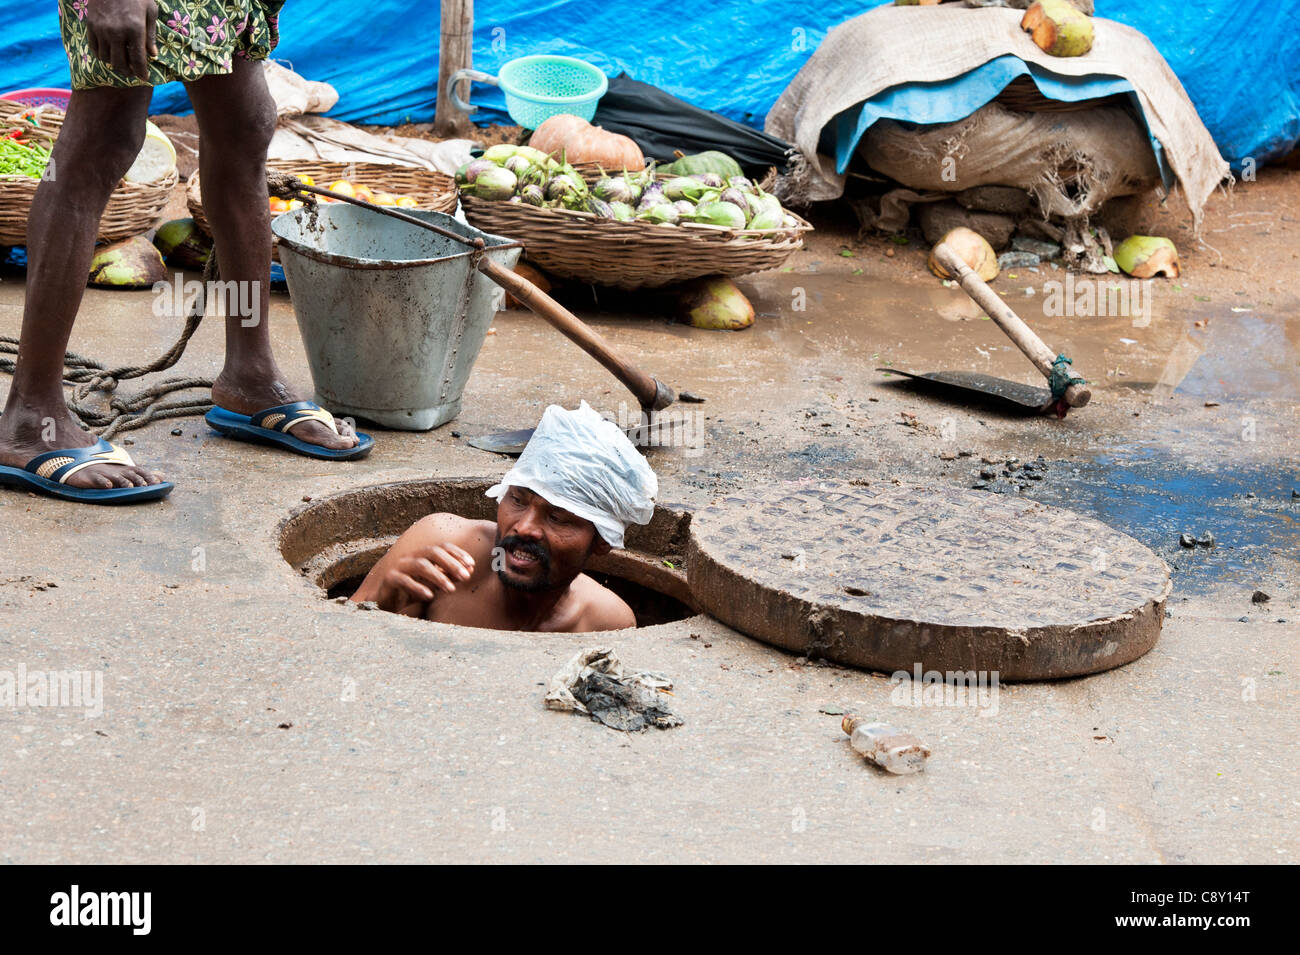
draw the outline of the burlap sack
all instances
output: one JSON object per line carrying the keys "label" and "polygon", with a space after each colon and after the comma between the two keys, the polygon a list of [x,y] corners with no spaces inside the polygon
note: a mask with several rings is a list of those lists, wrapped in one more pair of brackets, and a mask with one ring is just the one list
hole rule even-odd
{"label": "burlap sack", "polygon": [[1027,113],[1010,111],[992,102],[960,122],[920,127],[888,120],[879,121],[865,134],[858,151],[876,170],[913,189],[955,192],[981,185],[1014,185],[1034,195],[1044,216],[1065,219],[1090,217],[1110,198],[1141,193],[1160,183],[1159,171],[1146,136],[1130,112],[1122,107],[1105,107],[1068,113]]}
{"label": "burlap sack", "polygon": [[1040,50],[1019,26],[1022,14],[1014,9],[970,8],[955,3],[936,6],[884,6],[845,22],[832,30],[769,112],[765,130],[797,146],[803,160],[784,186],[785,195],[812,201],[838,198],[844,190],[844,177],[836,173],[833,160],[816,152],[824,128],[839,114],[892,86],[906,82],[938,82],[959,76],[1008,53],[1062,76],[1101,74],[1123,77],[1133,85],[1152,135],[1161,143],[1170,166],[1185,192],[1196,230],[1200,228],[1205,202],[1217,185],[1229,177],[1229,169],[1172,70],[1145,36],[1130,27],[1102,18],[1094,19],[1096,35],[1092,52],[1078,58],[1053,57]]}

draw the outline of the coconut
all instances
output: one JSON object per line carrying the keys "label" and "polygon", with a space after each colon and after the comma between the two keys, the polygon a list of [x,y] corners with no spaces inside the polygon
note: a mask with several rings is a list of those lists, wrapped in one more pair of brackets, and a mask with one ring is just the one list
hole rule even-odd
{"label": "coconut", "polygon": [[[979,234],[965,227],[959,227],[949,231],[938,244],[946,244],[984,281],[991,281],[997,277],[999,272],[996,255],[991,245]],[[944,279],[954,278],[937,260],[932,249],[928,263],[930,270],[937,276]]]}
{"label": "coconut", "polygon": [[153,242],[166,263],[177,268],[198,270],[204,268],[213,246],[213,240],[199,229],[192,218],[170,220],[157,228]]}
{"label": "coconut", "polygon": [[680,287],[677,303],[677,313],[680,320],[697,328],[720,330],[740,330],[753,324],[755,312],[752,305],[731,279],[719,276],[713,276],[686,283]]}
{"label": "coconut", "polygon": [[1145,279],[1160,275],[1171,278],[1178,278],[1180,274],[1180,261],[1176,247],[1172,241],[1163,237],[1134,235],[1127,238],[1115,248],[1113,257],[1117,265],[1126,273],[1136,278]]}
{"label": "coconut", "polygon": [[1021,28],[1030,34],[1034,42],[1043,50],[1053,56],[1068,57],[1084,55],[1091,50],[1094,39],[1094,29],[1091,19],[1066,0],[1036,0],[1027,10],[1021,22]]}
{"label": "coconut", "polygon": [[167,281],[169,274],[158,249],[145,236],[136,236],[129,239],[107,245],[99,249],[94,256],[90,265],[89,280],[91,284],[119,288],[151,288],[155,283]]}

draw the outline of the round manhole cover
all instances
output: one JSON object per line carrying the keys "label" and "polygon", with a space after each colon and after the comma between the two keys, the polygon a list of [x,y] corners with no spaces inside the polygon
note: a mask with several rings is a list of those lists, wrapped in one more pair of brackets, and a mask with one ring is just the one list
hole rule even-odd
{"label": "round manhole cover", "polygon": [[785,484],[751,496],[729,498],[696,513],[691,523],[687,571],[691,590],[701,609],[744,633],[792,651],[880,671],[987,671],[1004,680],[1047,679],[1087,674],[1131,662],[1151,648],[1158,637],[1170,584],[1168,566],[1148,548],[1105,524],[1070,511],[1027,500],[953,488],[863,487],[846,484]]}

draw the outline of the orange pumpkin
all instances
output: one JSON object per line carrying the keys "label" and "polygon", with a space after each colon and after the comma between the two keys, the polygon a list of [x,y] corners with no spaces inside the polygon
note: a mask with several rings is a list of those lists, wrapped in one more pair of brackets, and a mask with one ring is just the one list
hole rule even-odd
{"label": "orange pumpkin", "polygon": [[571,114],[559,114],[544,121],[532,134],[529,145],[554,157],[572,163],[595,163],[609,171],[628,170],[633,171],[642,169],[645,164],[644,156],[635,142],[629,137],[607,131]]}

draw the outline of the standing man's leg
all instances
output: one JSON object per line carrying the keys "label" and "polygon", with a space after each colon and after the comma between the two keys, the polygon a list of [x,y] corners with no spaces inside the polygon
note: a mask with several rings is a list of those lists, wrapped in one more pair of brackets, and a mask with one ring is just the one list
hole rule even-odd
{"label": "standing man's leg", "polygon": [[[185,84],[200,127],[200,176],[206,198],[205,211],[214,236],[221,281],[238,283],[238,292],[228,295],[228,301],[252,302],[253,315],[227,314],[225,366],[211,389],[216,405],[245,416],[301,399],[289,388],[272,355],[268,318],[271,241],[265,165],[267,149],[276,124],[276,107],[268,91],[262,62],[235,56],[231,74],[207,76]],[[303,441],[334,450],[356,447],[358,439],[345,422],[336,419],[337,435],[321,422],[310,421],[294,427],[293,435]]]}
{"label": "standing man's leg", "polygon": [[[21,468],[37,455],[58,449],[87,447],[96,443],[98,437],[82,430],[66,407],[62,383],[64,356],[86,285],[99,221],[111,194],[136,157],[143,142],[152,87],[140,86],[125,88],[105,87],[73,91],[63,126],[52,153],[53,177],[40,183],[30,213],[27,236],[28,266],[25,303],[18,358],[0,424],[0,464]],[[161,477],[140,467],[99,463],[78,471],[66,480],[69,486],[87,488],[129,487],[160,483]]]}

